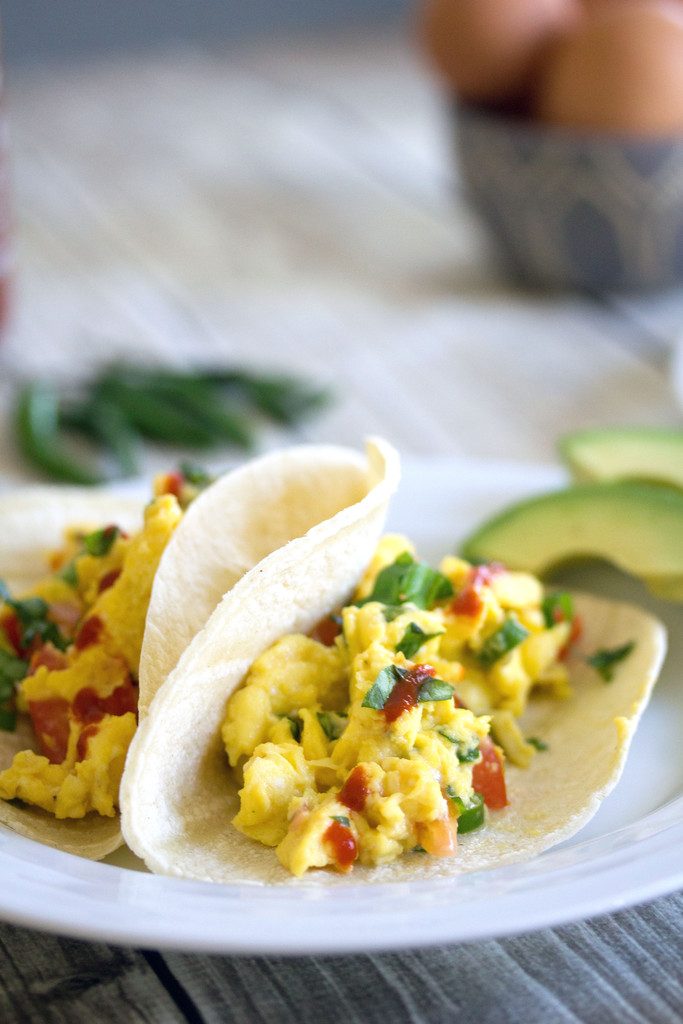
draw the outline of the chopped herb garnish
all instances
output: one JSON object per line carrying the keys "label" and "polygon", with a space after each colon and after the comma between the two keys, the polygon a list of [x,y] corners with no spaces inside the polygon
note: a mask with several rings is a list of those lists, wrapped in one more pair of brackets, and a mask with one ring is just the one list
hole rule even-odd
{"label": "chopped herb garnish", "polygon": [[347,722],[346,720],[347,716],[343,716],[332,712],[317,712],[317,719],[327,738],[332,741],[337,740],[346,727]]}
{"label": "chopped herb garnish", "polygon": [[589,665],[593,667],[607,683],[613,680],[616,665],[631,654],[635,646],[635,642],[630,642],[613,649],[602,649],[597,651],[586,659]]}
{"label": "chopped herb garnish", "polygon": [[438,702],[451,699],[455,691],[453,686],[437,678],[428,678],[422,685],[418,694],[418,700],[420,703],[429,702]]}
{"label": "chopped herb garnish", "polygon": [[414,622],[410,622],[405,631],[402,638],[395,648],[396,652],[404,653],[405,658],[411,660],[423,644],[436,637],[442,635],[442,631],[435,633],[426,633],[419,625]]}
{"label": "chopped herb garnish", "polygon": [[[394,665],[390,665],[380,671],[375,681],[362,702],[362,706],[380,710],[384,709],[385,705],[397,682],[411,677],[411,670],[402,669]],[[421,684],[417,693],[417,701],[420,702],[449,700],[453,696],[454,688],[449,684],[435,678],[427,677]]]}
{"label": "chopped herb garnish", "polygon": [[486,639],[478,655],[480,661],[487,666],[492,665],[506,654],[517,646],[529,635],[529,631],[520,623],[514,615],[509,615],[498,629]]}
{"label": "chopped herb garnish", "polygon": [[418,844],[412,848],[411,852],[414,853],[422,854],[426,854],[427,852],[424,847]]}
{"label": "chopped herb garnish", "polygon": [[28,670],[28,663],[3,650],[0,650],[0,730],[7,731],[14,731],[16,727],[16,713],[14,703],[17,683],[24,679]]}
{"label": "chopped herb garnish", "polygon": [[465,834],[482,826],[485,820],[485,807],[483,797],[478,793],[474,793],[470,804],[466,805],[462,799],[456,795],[454,788],[451,786],[446,786],[446,793],[457,809],[458,813],[458,835]]}
{"label": "chopped herb garnish", "polygon": [[179,468],[183,477],[189,484],[202,489],[211,484],[215,478],[204,469],[198,465],[188,462],[182,462]]}
{"label": "chopped herb garnish", "polygon": [[542,602],[542,610],[546,627],[550,628],[559,622],[571,622],[574,618],[574,610],[572,597],[569,593],[563,592],[557,592],[546,596]]}
{"label": "chopped herb garnish", "polygon": [[366,598],[358,602],[359,607],[374,600],[390,607],[410,603],[421,609],[430,609],[440,600],[450,597],[453,593],[452,585],[446,577],[425,563],[417,562],[409,552],[404,552],[390,565],[381,570],[376,579],[372,593]]}
{"label": "chopped herb garnish", "polygon": [[58,574],[59,578],[61,579],[70,586],[74,588],[78,587],[78,578],[75,559],[71,559],[61,570]]}
{"label": "chopped herb garnish", "polygon": [[526,740],[527,743],[534,747],[537,751],[544,752],[549,750],[549,746],[544,741],[537,737],[528,737]]}
{"label": "chopped herb garnish", "polygon": [[49,605],[42,598],[36,597],[19,600],[13,600],[5,583],[0,579],[0,600],[15,611],[21,630],[21,650],[28,650],[37,639],[41,643],[51,642],[54,646],[63,651],[68,646],[68,642],[55,623],[48,619]]}
{"label": "chopped herb garnish", "polygon": [[350,820],[347,816],[339,815],[331,816],[332,820],[347,828],[350,828],[351,824]]}
{"label": "chopped herb garnish", "polygon": [[292,736],[297,743],[300,741],[303,728],[303,723],[301,719],[298,715],[288,715],[286,717],[289,723]]}
{"label": "chopped herb garnish", "polygon": [[115,525],[111,525],[92,532],[86,535],[83,542],[86,551],[90,556],[102,557],[107,555],[110,551],[120,532],[119,528]]}
{"label": "chopped herb garnish", "polygon": [[390,665],[380,671],[373,684],[365,696],[362,702],[362,706],[378,710],[383,709],[397,681],[403,677],[403,673],[396,666]]}
{"label": "chopped herb garnish", "polygon": [[385,605],[383,609],[383,614],[386,622],[391,623],[405,611],[404,607],[400,605]]}
{"label": "chopped herb garnish", "polygon": [[479,746],[476,744],[472,747],[466,747],[460,739],[452,734],[446,729],[441,727],[436,729],[437,733],[442,736],[456,748],[456,755],[460,763],[471,763],[479,760],[480,756]]}

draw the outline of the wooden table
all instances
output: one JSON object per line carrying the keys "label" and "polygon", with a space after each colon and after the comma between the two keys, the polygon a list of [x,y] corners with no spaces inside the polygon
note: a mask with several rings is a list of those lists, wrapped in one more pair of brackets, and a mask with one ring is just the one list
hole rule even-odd
{"label": "wooden table", "polygon": [[[512,290],[497,273],[490,249],[460,196],[441,99],[405,39],[378,36],[286,42],[238,52],[191,51],[110,61],[14,78],[10,90],[19,232],[19,292],[16,325],[0,357],[0,415],[6,419],[17,380],[35,373],[68,380],[115,356],[183,361],[202,359],[285,366],[333,382],[339,396],[336,406],[295,436],[357,444],[368,433],[381,432],[408,454],[447,453],[550,462],[557,435],[576,427],[614,423],[680,424],[681,415],[670,380],[669,353],[683,323],[682,295],[604,301]],[[2,1021],[441,1021],[677,1021],[682,1017],[680,896],[595,923],[457,950],[324,960],[245,960],[123,951],[2,928]],[[5,484],[27,479],[4,428],[0,445],[0,475]],[[167,462],[168,452],[148,457],[147,470]]]}

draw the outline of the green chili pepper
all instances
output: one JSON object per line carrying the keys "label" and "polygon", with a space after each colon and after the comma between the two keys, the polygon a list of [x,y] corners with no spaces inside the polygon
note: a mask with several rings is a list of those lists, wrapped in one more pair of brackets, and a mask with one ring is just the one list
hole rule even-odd
{"label": "green chili pepper", "polygon": [[458,809],[458,816],[457,820],[458,828],[458,835],[466,834],[482,826],[485,821],[485,807],[483,798],[478,792],[473,794],[472,801],[469,805],[465,805],[461,798],[453,795],[452,787],[448,786],[446,792],[449,797]]}
{"label": "green chili pepper", "polygon": [[137,451],[140,436],[131,426],[128,419],[115,404],[102,398],[98,401],[88,401],[59,410],[59,420],[63,426],[77,431],[89,438],[104,445],[111,453],[115,460],[122,476],[132,476],[138,472]]}
{"label": "green chili pepper", "polygon": [[191,447],[204,448],[212,446],[215,442],[215,434],[184,409],[180,407],[173,399],[142,388],[131,388],[112,377],[98,382],[96,393],[97,397],[101,396],[117,406],[128,420],[141,434],[152,439]]}
{"label": "green chili pepper", "polygon": [[20,448],[25,458],[52,478],[68,483],[86,485],[102,483],[105,478],[91,467],[80,462],[64,449],[59,429],[59,409],[55,391],[45,383],[31,383],[24,386],[20,393],[16,409],[16,428]]}

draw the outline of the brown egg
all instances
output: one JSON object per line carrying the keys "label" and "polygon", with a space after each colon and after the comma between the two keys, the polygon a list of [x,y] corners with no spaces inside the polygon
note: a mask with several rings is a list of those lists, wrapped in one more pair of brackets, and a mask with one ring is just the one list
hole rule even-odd
{"label": "brown egg", "polygon": [[490,103],[516,102],[530,86],[540,48],[549,37],[573,24],[579,13],[579,0],[426,0],[421,25],[424,42],[434,65],[450,85],[466,100]]}
{"label": "brown egg", "polygon": [[683,132],[683,5],[677,0],[594,0],[593,7],[580,22],[549,47],[538,82],[534,113],[544,122],[576,129],[627,135],[662,136]]}

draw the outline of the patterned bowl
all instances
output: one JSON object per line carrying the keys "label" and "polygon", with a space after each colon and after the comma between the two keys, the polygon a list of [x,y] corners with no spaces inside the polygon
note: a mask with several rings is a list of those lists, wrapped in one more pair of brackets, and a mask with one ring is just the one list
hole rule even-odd
{"label": "patterned bowl", "polygon": [[471,107],[459,107],[456,113],[459,156],[462,179],[469,198],[491,230],[515,274],[530,283],[554,287],[573,287],[597,293],[662,289],[683,283],[683,140],[633,140],[578,134]]}

